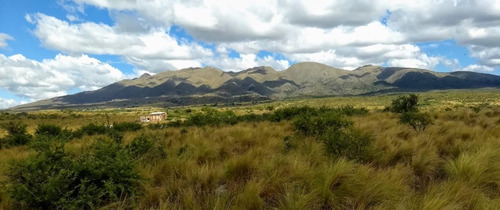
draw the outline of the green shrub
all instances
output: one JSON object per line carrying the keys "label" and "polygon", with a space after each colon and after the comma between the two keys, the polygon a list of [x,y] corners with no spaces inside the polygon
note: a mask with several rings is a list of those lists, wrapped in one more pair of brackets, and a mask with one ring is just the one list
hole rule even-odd
{"label": "green shrub", "polygon": [[432,118],[428,114],[424,113],[416,112],[411,111],[413,112],[406,112],[401,115],[400,118],[399,122],[403,124],[406,124],[410,126],[416,131],[424,131],[427,127],[429,125],[433,124]]}
{"label": "green shrub", "polygon": [[166,127],[166,125],[167,125],[171,126],[169,125],[173,122],[181,122],[179,121],[173,121],[166,124],[160,123],[151,123],[147,125],[148,129],[155,130],[164,129],[162,128]]}
{"label": "green shrub", "polygon": [[98,141],[92,148],[92,150],[74,157],[65,152],[63,144],[52,144],[48,147],[38,148],[39,151],[28,159],[11,163],[7,171],[7,176],[10,183],[8,190],[12,198],[30,208],[43,209],[92,209],[121,199],[133,197],[139,190],[140,177],[136,167],[136,162],[121,145],[110,141]]}
{"label": "green shrub", "polygon": [[327,130],[331,129],[336,130],[348,127],[352,125],[353,123],[342,115],[337,112],[329,112],[316,116],[310,113],[306,113],[299,115],[293,123],[296,130],[308,136],[320,136],[324,134]]}
{"label": "green shrub", "polygon": [[233,125],[237,123],[238,123],[238,118],[234,112],[230,111],[220,112],[215,109],[207,107],[202,108],[204,109],[205,113],[196,113],[189,116],[188,115],[188,119],[183,122],[183,125],[190,126],[202,126],[209,125],[213,126],[226,125]]}
{"label": "green shrub", "polygon": [[63,130],[60,126],[51,124],[39,124],[35,131],[35,135],[56,136],[58,136],[62,134]]}
{"label": "green shrub", "polygon": [[399,96],[394,101],[393,99],[391,109],[390,107],[391,112],[397,113],[414,112],[418,111],[418,96],[414,94],[410,94],[407,96]]}
{"label": "green shrub", "polygon": [[272,115],[268,113],[260,114],[262,115],[251,113],[249,114],[247,114],[238,116],[238,121],[249,122],[257,122],[266,121],[270,119]]}
{"label": "green shrub", "polygon": [[278,122],[285,120],[290,120],[294,118],[299,115],[308,113],[312,114],[316,114],[317,113],[317,109],[311,107],[305,106],[301,107],[290,107],[282,108],[275,110],[273,114],[270,118],[269,120],[271,121]]}
{"label": "green shrub", "polygon": [[364,115],[368,113],[368,110],[365,108],[364,107],[360,108],[355,108],[351,105],[347,105],[339,108],[338,109],[339,112],[348,116],[359,115]]}
{"label": "green shrub", "polygon": [[141,129],[142,128],[142,124],[135,122],[122,122],[120,123],[114,123],[113,125],[113,129],[121,132],[130,131],[137,131]]}
{"label": "green shrub", "polygon": [[107,133],[108,137],[115,141],[117,143],[122,143],[124,136],[125,135],[121,132],[114,129],[110,129]]}
{"label": "green shrub", "polygon": [[60,126],[52,124],[39,124],[35,131],[35,137],[42,136],[46,136],[59,139],[65,141],[66,141],[70,140],[74,138],[81,137],[79,133],[77,132],[72,132],[71,130],[63,129]]}
{"label": "green shrub", "polygon": [[6,147],[24,145],[28,144],[32,137],[31,135],[26,132],[27,125],[24,124],[20,122],[15,122],[11,121],[11,122],[1,124],[0,127],[6,130],[8,134],[7,136],[2,139],[0,139],[0,148],[2,147]]}
{"label": "green shrub", "polygon": [[143,135],[141,135],[137,137],[127,146],[127,150],[132,154],[132,156],[137,158],[140,157],[150,151],[154,144],[152,140]]}
{"label": "green shrub", "polygon": [[93,135],[106,134],[106,133],[108,129],[106,126],[102,125],[97,125],[93,123],[91,123],[89,124],[84,126],[79,129],[80,132],[87,135]]}
{"label": "green shrub", "polygon": [[324,143],[326,147],[327,153],[335,157],[343,156],[344,157],[351,160],[363,161],[367,161],[370,157],[370,149],[372,141],[372,136],[369,134],[357,129],[351,127],[344,129],[329,129],[325,134],[321,136],[321,139]]}

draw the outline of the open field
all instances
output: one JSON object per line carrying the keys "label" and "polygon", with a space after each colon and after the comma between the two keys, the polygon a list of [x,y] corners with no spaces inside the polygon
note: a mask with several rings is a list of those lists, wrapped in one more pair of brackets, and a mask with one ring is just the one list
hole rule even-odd
{"label": "open field", "polygon": [[[497,88],[484,90],[438,91],[419,94],[420,112],[427,113],[434,122],[422,131],[416,131],[407,125],[398,122],[401,114],[383,111],[399,95],[365,96],[304,99],[231,107],[193,106],[168,109],[146,108],[111,110],[57,110],[29,113],[0,113],[0,124],[19,121],[27,125],[27,133],[34,136],[32,142],[22,146],[3,146],[0,150],[0,209],[30,208],[35,202],[22,196],[14,197],[12,161],[25,161],[38,155],[53,152],[53,147],[44,148],[36,131],[39,124],[55,125],[73,132],[91,123],[99,125],[138,121],[139,116],[155,111],[167,111],[170,121],[195,119],[194,115],[233,113],[237,116],[249,116],[272,115],[289,107],[326,107],[334,109],[352,104],[354,110],[365,108],[368,112],[335,115],[331,118],[323,118],[322,114],[306,116],[311,124],[322,121],[340,123],[340,134],[321,130],[308,133],[300,129],[300,115],[289,118],[240,118],[236,120],[215,122],[213,118],[207,122],[190,124],[173,124],[162,126],[144,126],[137,130],[120,131],[120,135],[110,131],[100,134],[81,133],[62,140],[67,160],[83,160],[86,156],[98,161],[99,142],[119,142],[117,147],[114,143],[104,144],[117,148],[117,154],[134,155],[130,163],[140,178],[133,189],[115,196],[104,196],[102,200],[91,204],[76,202],[85,199],[69,194],[66,201],[55,204],[39,202],[50,208],[72,205],[76,208],[133,209],[496,209],[500,208],[500,92]],[[348,141],[332,146],[330,138],[363,141],[358,145]],[[0,130],[0,138],[8,138],[7,130]],[[46,177],[63,175],[40,172]],[[55,140],[46,144],[52,145],[62,141]],[[42,200],[43,195],[33,195]]]}

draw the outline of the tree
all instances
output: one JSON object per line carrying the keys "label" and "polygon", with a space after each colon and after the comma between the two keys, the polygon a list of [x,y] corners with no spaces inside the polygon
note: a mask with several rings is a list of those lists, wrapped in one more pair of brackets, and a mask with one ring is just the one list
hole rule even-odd
{"label": "tree", "polygon": [[409,125],[410,126],[416,131],[424,131],[428,125],[434,124],[433,123],[431,118],[428,114],[412,111],[408,112],[404,112],[400,117],[400,123]]}
{"label": "tree", "polygon": [[418,112],[418,96],[414,94],[410,94],[407,96],[400,96],[394,100],[392,101],[392,105],[390,109],[391,112],[397,113],[414,112]]}
{"label": "tree", "polygon": [[5,129],[8,133],[8,134],[5,138],[1,139],[0,140],[0,146],[4,145],[7,146],[13,146],[24,145],[28,143],[32,138],[32,136],[28,134],[26,130],[27,127],[28,126],[20,122],[11,122],[13,121],[6,123],[0,125],[1,128]]}

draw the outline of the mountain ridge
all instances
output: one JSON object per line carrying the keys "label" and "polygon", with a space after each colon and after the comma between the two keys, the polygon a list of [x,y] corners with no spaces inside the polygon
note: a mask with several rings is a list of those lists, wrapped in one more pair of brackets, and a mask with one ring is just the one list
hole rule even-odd
{"label": "mountain ridge", "polygon": [[297,63],[282,71],[277,71],[271,67],[265,66],[256,67],[237,72],[226,72],[214,67],[189,68],[173,71],[166,71],[154,75],[144,74],[137,78],[119,81],[97,90],[52,98],[18,106],[11,109],[16,110],[56,109],[85,107],[131,107],[152,104],[160,106],[169,106],[214,103],[224,103],[228,104],[268,100],[277,100],[296,97],[308,97],[358,95],[374,94],[379,92],[422,91],[441,89],[462,89],[492,87],[500,87],[500,76],[473,72],[458,72],[444,73],[423,69],[399,67],[385,67],[369,65],[363,66],[351,71],[332,67],[324,64],[311,62]]}

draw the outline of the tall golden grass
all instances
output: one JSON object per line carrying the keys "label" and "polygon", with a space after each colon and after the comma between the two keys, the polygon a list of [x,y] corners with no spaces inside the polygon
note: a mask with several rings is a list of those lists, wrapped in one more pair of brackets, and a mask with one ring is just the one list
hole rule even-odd
{"label": "tall golden grass", "polygon": [[[372,108],[367,115],[350,117],[356,127],[371,134],[373,138],[371,159],[362,163],[330,156],[325,151],[324,144],[314,138],[303,136],[295,132],[290,122],[245,122],[231,126],[172,128],[153,130],[145,128],[136,132],[126,132],[122,144],[129,144],[136,136],[145,135],[162,145],[166,155],[164,159],[141,163],[139,169],[144,181],[142,194],[132,207],[118,201],[103,208],[113,209],[133,208],[138,209],[496,209],[500,208],[500,106],[498,92],[453,92],[449,93],[433,92],[421,95],[425,103],[421,110],[431,114],[435,123],[422,132],[415,132],[411,127],[398,123],[398,115],[379,111],[391,103],[392,96],[370,97],[374,102],[367,102],[367,98],[359,97],[314,99],[313,101],[296,101],[273,103],[275,109],[288,103],[337,106],[346,103],[360,107],[364,106]],[[91,122],[103,122],[106,116],[95,114],[87,114],[79,120],[69,118],[48,120],[34,119],[25,121],[33,131],[38,123],[52,123],[73,129]],[[0,181],[5,181],[5,167],[8,160],[26,158],[32,152],[25,146],[0,149]],[[98,138],[85,136],[66,143],[67,151],[77,153],[87,147]],[[14,202],[4,188],[0,188],[0,209],[12,209]],[[115,122],[134,121],[141,113],[114,114]],[[252,107],[228,107],[241,112],[267,112],[263,104]],[[486,103],[479,110],[471,108]],[[178,117],[189,114],[181,111]],[[195,107],[192,112],[200,111]]]}

